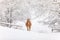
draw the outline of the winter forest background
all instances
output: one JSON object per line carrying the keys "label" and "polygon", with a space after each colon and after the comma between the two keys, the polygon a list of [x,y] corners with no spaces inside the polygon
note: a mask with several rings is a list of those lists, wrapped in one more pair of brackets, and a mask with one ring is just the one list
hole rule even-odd
{"label": "winter forest background", "polygon": [[0,3],[0,26],[12,28],[23,30],[26,30],[25,25],[26,19],[29,18],[30,18],[30,19],[32,23],[32,30],[30,31],[35,31],[40,33],[43,32],[43,33],[46,32],[60,32],[60,0],[2,0]]}

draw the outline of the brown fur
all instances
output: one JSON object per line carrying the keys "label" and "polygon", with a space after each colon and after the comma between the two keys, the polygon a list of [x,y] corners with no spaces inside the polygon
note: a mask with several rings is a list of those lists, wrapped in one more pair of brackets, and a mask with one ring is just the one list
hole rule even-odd
{"label": "brown fur", "polygon": [[31,23],[30,19],[27,19],[26,25],[27,31],[30,31],[31,29]]}

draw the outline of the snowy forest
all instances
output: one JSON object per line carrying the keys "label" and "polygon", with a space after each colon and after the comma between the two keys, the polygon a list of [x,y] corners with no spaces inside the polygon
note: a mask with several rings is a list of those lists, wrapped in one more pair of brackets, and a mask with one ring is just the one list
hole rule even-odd
{"label": "snowy forest", "polygon": [[1,1],[0,4],[0,26],[6,27],[13,28],[21,30],[26,30],[25,26],[26,28],[25,24],[27,19],[29,18],[30,19],[32,24],[31,29],[31,31],[35,31],[40,33],[43,32],[43,33],[46,32],[60,32],[60,1],[58,0],[3,0],[5,1]]}

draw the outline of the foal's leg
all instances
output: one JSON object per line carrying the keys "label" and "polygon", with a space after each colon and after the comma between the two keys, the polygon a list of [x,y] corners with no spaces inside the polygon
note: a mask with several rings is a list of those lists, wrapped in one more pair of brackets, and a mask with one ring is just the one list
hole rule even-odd
{"label": "foal's leg", "polygon": [[29,31],[29,27],[27,25],[27,31]]}
{"label": "foal's leg", "polygon": [[27,27],[29,28],[29,31],[31,31],[31,26]]}

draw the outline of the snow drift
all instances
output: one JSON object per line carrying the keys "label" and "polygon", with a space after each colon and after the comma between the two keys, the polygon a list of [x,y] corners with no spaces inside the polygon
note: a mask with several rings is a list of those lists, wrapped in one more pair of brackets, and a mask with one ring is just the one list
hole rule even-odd
{"label": "snow drift", "polygon": [[60,33],[40,33],[30,32],[32,31],[28,32],[30,31],[25,31],[17,29],[14,29],[6,27],[1,27],[0,25],[0,40],[60,40]]}

